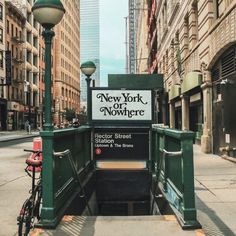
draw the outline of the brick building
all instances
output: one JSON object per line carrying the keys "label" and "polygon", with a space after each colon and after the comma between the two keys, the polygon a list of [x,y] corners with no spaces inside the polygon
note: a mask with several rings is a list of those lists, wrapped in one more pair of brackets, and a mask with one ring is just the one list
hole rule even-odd
{"label": "brick building", "polygon": [[5,50],[5,2],[4,0],[0,0],[0,131],[2,130],[6,130],[7,128],[7,89],[5,77],[5,58],[4,60]]}
{"label": "brick building", "polygon": [[148,34],[149,36],[148,27],[148,21],[149,23],[148,14],[148,5],[146,1],[139,0],[137,7],[137,40],[137,49],[136,56],[137,54],[136,63],[136,73],[138,74],[147,73],[148,71],[147,64],[148,66],[148,58],[150,50],[151,49],[147,47],[151,44],[148,44]]}
{"label": "brick building", "polygon": [[[40,119],[39,106],[39,74],[40,76],[39,69],[39,40],[40,36],[39,32],[40,26],[38,22],[34,18],[33,14],[31,10],[34,0],[27,0],[26,5],[26,25],[24,33],[25,35],[25,55],[26,53],[25,60],[25,75],[24,73],[25,80],[25,91],[26,99],[25,114],[24,119],[25,121],[29,120],[32,128],[37,128]],[[18,2],[22,2],[23,6],[23,0]]]}
{"label": "brick building", "polygon": [[6,74],[6,80],[10,80],[10,83],[8,83],[6,94],[7,102],[7,119],[6,130],[15,130],[20,129],[24,127],[24,106],[25,102],[24,87],[24,67],[25,63],[24,60],[25,56],[24,45],[24,31],[26,20],[25,16],[22,13],[11,1],[5,1],[5,54],[4,52],[5,66],[6,70],[11,73]]}
{"label": "brick building", "polygon": [[55,36],[53,50],[54,56],[53,60],[54,66],[54,76],[53,81],[54,85],[54,104],[55,108],[54,119],[54,123],[58,124],[64,120],[63,114],[66,108],[75,110],[76,114],[80,112],[80,57],[79,59],[80,51],[80,26],[79,1],[75,0],[69,1],[62,1],[65,8],[66,12],[62,20],[55,28]]}

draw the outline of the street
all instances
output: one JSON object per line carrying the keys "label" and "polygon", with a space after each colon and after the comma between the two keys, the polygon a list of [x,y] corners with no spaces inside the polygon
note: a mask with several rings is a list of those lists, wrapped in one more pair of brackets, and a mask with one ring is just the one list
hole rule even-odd
{"label": "street", "polygon": [[[198,218],[203,227],[203,229],[207,236],[223,235],[230,236],[236,235],[235,220],[236,211],[235,210],[236,177],[235,173],[236,167],[235,163],[224,160],[218,156],[203,154],[200,150],[199,146],[195,145],[194,150],[195,174],[195,182],[196,204],[198,214]],[[20,209],[25,199],[29,196],[28,192],[30,188],[31,180],[24,172],[26,156],[30,154],[24,152],[23,149],[32,149],[32,137],[30,142],[29,138],[25,139],[5,142],[0,144],[0,162],[1,160],[0,170],[0,236],[13,236],[17,235],[17,223],[16,219]]]}
{"label": "street", "polygon": [[30,186],[31,180],[26,174],[24,170],[25,166],[25,160],[28,154],[23,151],[23,149],[32,149],[32,141],[26,140],[12,141],[8,142],[4,142],[4,148],[1,144],[0,151],[0,163],[1,161],[0,170],[0,232],[0,236],[11,236],[16,235],[17,229],[17,223],[16,219],[19,212],[22,204],[29,194],[28,193]]}

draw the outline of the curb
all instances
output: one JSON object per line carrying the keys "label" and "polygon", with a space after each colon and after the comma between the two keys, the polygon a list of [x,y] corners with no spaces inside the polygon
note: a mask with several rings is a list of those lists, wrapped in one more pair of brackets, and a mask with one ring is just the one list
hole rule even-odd
{"label": "curb", "polygon": [[32,135],[28,135],[16,137],[7,137],[6,139],[0,140],[0,143],[4,142],[8,142],[11,141],[24,139],[37,137],[41,136],[39,134],[36,134]]}
{"label": "curb", "polygon": [[224,155],[220,157],[223,157],[221,158],[227,160],[236,164],[236,158],[231,157]]}

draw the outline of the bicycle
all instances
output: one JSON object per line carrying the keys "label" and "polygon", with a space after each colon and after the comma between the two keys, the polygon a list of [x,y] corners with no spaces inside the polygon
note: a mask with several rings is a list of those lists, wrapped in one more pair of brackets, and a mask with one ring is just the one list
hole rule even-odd
{"label": "bicycle", "polygon": [[[41,173],[41,170],[39,176],[40,177],[36,178],[36,169],[42,167],[42,160],[39,159],[40,155],[43,152],[39,150],[26,150],[26,149],[23,151],[30,152],[35,155],[32,157],[28,157],[26,160],[27,168],[26,166],[25,171],[32,179],[32,187],[29,192],[31,194],[29,198],[25,200],[25,201],[20,211],[20,213],[18,217],[17,216],[18,226],[18,236],[27,236],[32,228],[33,228],[35,223],[35,219],[40,220],[40,209],[42,197]],[[36,183],[37,178],[38,179],[37,183]]]}

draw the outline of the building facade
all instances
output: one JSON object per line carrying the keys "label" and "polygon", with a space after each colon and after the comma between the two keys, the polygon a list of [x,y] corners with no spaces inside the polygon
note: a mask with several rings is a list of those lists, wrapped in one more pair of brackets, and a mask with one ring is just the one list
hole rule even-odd
{"label": "building facade", "polygon": [[[95,73],[91,77],[95,82],[95,86],[100,86],[100,55],[99,51],[100,43],[100,33],[99,29],[100,25],[99,12],[99,0],[80,0],[80,12],[81,16],[80,27],[80,43],[81,47],[80,52],[80,59],[81,63],[88,61],[92,61],[96,64],[96,69]],[[87,99],[87,87],[85,77],[81,72],[80,78],[81,92],[80,100],[81,98],[81,111],[86,107]]]}
{"label": "building facade", "polygon": [[151,49],[147,47],[151,45],[149,44],[148,43],[148,33],[149,35],[148,28],[148,6],[147,1],[145,1],[139,0],[137,6],[138,10],[137,11],[137,34],[136,38],[137,46],[136,56],[137,54],[136,63],[136,72],[137,74],[148,73],[148,62],[149,62],[148,58],[150,50]]}
{"label": "building facade", "polygon": [[5,1],[5,52],[4,56],[5,58],[6,82],[10,81],[7,86],[7,96],[6,94],[7,102],[7,130],[16,130],[24,128],[25,101],[24,86],[24,77],[25,63],[24,38],[24,34],[26,19],[20,10],[10,1]]}
{"label": "building facade", "polygon": [[65,8],[66,12],[62,20],[55,28],[55,36],[53,44],[53,76],[54,118],[54,124],[60,124],[64,119],[63,115],[66,109],[73,109],[78,114],[80,110],[80,8],[78,0],[74,0],[68,1],[64,0],[62,2]]}
{"label": "building facade", "polygon": [[157,2],[156,12],[155,10],[157,33],[157,63],[158,73],[164,74],[165,89],[168,94],[169,110],[169,118],[166,122],[173,128],[178,128],[184,130],[191,130],[196,132],[196,141],[200,144],[204,152],[213,152],[217,154],[223,151],[230,155],[235,156],[236,138],[236,113],[234,107],[234,102],[236,91],[236,27],[235,23],[236,9],[236,0],[218,0],[214,1],[202,0],[199,1],[195,0],[163,0]]}
{"label": "building facade", "polygon": [[[26,99],[25,100],[26,105],[25,108],[25,115],[24,120],[29,122],[32,129],[37,128],[39,124],[41,114],[39,112],[39,38],[41,37],[39,33],[40,26],[38,22],[35,20],[31,10],[33,3],[34,5],[34,0],[27,0],[26,5],[26,25],[24,35],[25,33],[25,75],[24,73],[25,81],[25,88],[24,90]],[[22,5],[26,3],[22,3]]]}
{"label": "building facade", "polygon": [[148,12],[147,17],[148,35],[147,39],[148,53],[148,67],[147,69],[149,74],[153,74],[157,73],[157,23],[156,16],[157,4],[157,0],[148,0],[147,3],[147,10]]}
{"label": "building facade", "polygon": [[[39,98],[39,105],[38,112],[39,116],[38,125],[41,129],[42,128],[44,123],[44,107],[45,89],[45,82],[44,78],[45,72],[45,46],[43,37],[39,37],[39,88],[38,92]],[[42,31],[43,29],[44,28],[40,27],[39,32],[40,35],[42,35]],[[54,73],[54,71],[52,68],[52,77],[53,77]],[[53,69],[55,66],[55,64],[53,62],[52,67]],[[52,58],[53,56],[53,48],[51,52],[52,54]],[[53,92],[53,88],[52,86],[52,90]]]}
{"label": "building facade", "polygon": [[0,2],[0,131],[2,130],[6,130],[7,128],[7,89],[5,75],[5,2],[6,1],[2,0]]}
{"label": "building facade", "polygon": [[136,39],[137,43],[136,54],[137,55],[136,62],[136,73],[140,73],[157,74],[157,22],[156,18],[157,2],[156,0],[138,0],[136,5],[137,23],[137,32]]}

